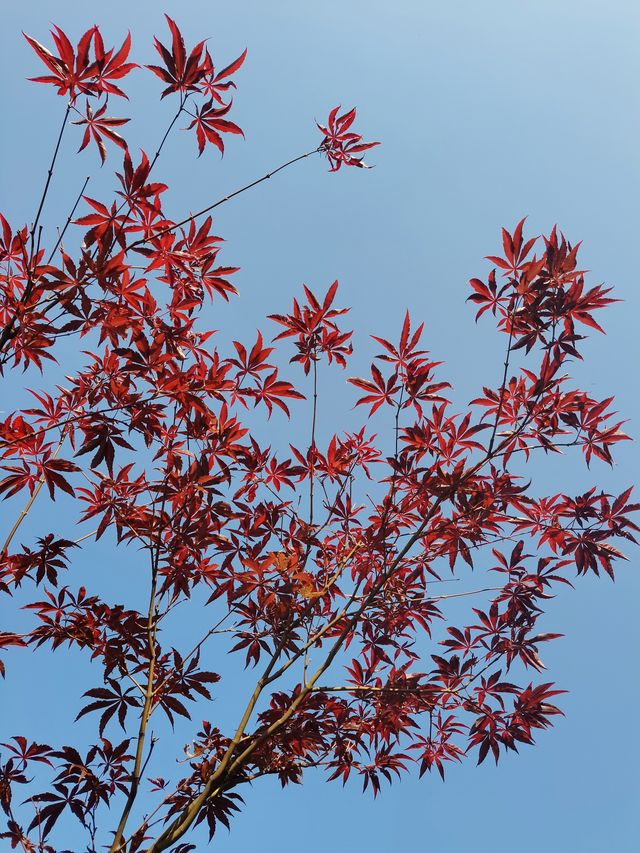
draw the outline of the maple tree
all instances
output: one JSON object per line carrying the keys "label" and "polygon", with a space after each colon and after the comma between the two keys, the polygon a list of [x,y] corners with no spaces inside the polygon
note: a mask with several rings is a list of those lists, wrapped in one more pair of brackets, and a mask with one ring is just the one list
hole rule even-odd
{"label": "maple tree", "polygon": [[[331,170],[366,165],[362,157],[374,146],[353,130],[357,111],[332,110],[315,147],[200,211],[174,220],[167,213],[156,165],[168,135],[180,120],[195,134],[198,156],[243,132],[230,118],[235,80],[247,53],[219,69],[203,40],[188,51],[176,23],[167,16],[171,43],[154,42],[161,63],[146,65],[178,105],[154,157],[132,154],[122,133],[128,118],[110,116],[112,104],[126,99],[122,80],[144,66],[129,61],[131,38],[108,50],[95,26],[74,45],[54,26],[52,50],[25,36],[47,71],[33,80],[52,85],[68,101],[34,222],[19,226],[0,214],[0,375],[19,368],[30,376],[31,403],[5,413],[0,425],[0,490],[9,522],[0,547],[0,594],[17,603],[0,638],[1,649],[83,650],[95,669],[95,685],[80,698],[76,719],[93,722],[93,742],[45,744],[18,733],[1,744],[0,803],[7,819],[2,837],[23,851],[60,851],[69,819],[85,832],[87,850],[188,852],[191,830],[204,823],[211,839],[220,823],[227,827],[249,782],[274,774],[286,786],[314,767],[343,783],[355,778],[372,791],[415,767],[420,775],[472,756],[478,763],[529,743],[559,713],[556,685],[541,678],[540,646],[562,635],[539,630],[545,604],[576,572],[614,575],[621,540],[635,542],[631,488],[616,496],[595,486],[583,494],[536,494],[535,457],[564,450],[583,454],[586,464],[612,463],[614,446],[627,438],[608,398],[596,399],[574,385],[566,369],[578,358],[586,329],[603,331],[593,315],[614,301],[606,287],[587,285],[577,251],[555,228],[545,237],[524,238],[524,221],[502,235],[502,255],[490,256],[491,271],[469,283],[477,320],[491,315],[506,343],[502,375],[461,413],[453,412],[442,370],[422,344],[423,328],[406,317],[397,337],[372,336],[378,351],[367,377],[350,377],[363,418],[362,427],[321,440],[316,431],[318,366],[347,369],[353,346],[335,281],[321,297],[305,286],[291,308],[269,316],[272,332],[223,350],[207,325],[203,305],[235,296],[237,267],[218,260],[222,239],[214,234],[211,211],[306,157],[324,156]],[[65,130],[71,120],[80,127],[80,152],[94,143],[102,163],[112,154],[121,159],[115,200],[100,201],[82,191],[56,239],[39,226]],[[135,610],[64,580],[102,538],[129,552],[147,579],[147,598]],[[231,732],[217,725],[211,698],[224,694],[224,677],[211,669],[222,656],[257,675]],[[311,432],[303,445],[277,445],[274,424],[302,405],[311,411]],[[20,528],[36,501],[57,501],[56,529],[18,545]],[[195,644],[185,648],[171,614],[179,607],[209,614],[208,628]],[[85,362],[63,381],[48,370],[71,338]],[[469,582],[474,567],[492,579],[451,595],[437,592],[451,573]],[[446,611],[449,600],[470,598],[469,617],[460,623]],[[156,762],[158,737],[179,763]],[[183,751],[174,728],[189,726],[189,746]],[[213,719],[191,725],[193,708]]]}

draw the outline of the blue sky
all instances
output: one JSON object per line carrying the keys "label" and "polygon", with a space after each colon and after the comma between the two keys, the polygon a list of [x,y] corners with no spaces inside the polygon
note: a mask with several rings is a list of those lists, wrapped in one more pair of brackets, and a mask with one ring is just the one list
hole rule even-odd
{"label": "blue sky", "polygon": [[[358,2],[213,2],[80,4],[66,0],[36,0],[3,8],[0,61],[3,76],[0,209],[15,222],[31,218],[64,103],[49,89],[24,80],[40,71],[21,30],[48,44],[48,25],[54,21],[76,39],[92,23],[100,23],[106,42],[118,41],[131,28],[137,60],[152,63],[151,35],[166,36],[163,9],[176,18],[189,44],[207,36],[221,66],[249,47],[232,116],[245,129],[246,141],[231,138],[223,161],[211,150],[196,163],[194,137],[180,131],[172,137],[157,169],[171,187],[171,213],[195,210],[318,143],[314,123],[338,103],[358,106],[358,131],[384,143],[370,153],[376,169],[328,174],[325,163],[312,157],[219,211],[215,231],[225,237],[224,261],[239,265],[240,299],[211,316],[222,337],[251,337],[265,314],[286,309],[303,281],[321,293],[337,277],[356,332],[356,370],[363,371],[373,352],[367,334],[395,335],[407,306],[416,321],[426,321],[426,346],[444,365],[461,408],[485,384],[497,385],[503,344],[487,322],[476,326],[466,300],[468,278],[487,275],[483,256],[500,251],[499,230],[528,214],[529,234],[547,232],[556,222],[572,241],[583,240],[582,261],[594,283],[606,281],[623,301],[603,314],[607,335],[589,339],[586,363],[576,374],[593,396],[616,395],[619,410],[637,439],[640,421],[638,386],[640,298],[636,273],[640,169],[638,96],[640,13],[633,0],[537,2]],[[450,770],[444,786],[437,777],[406,778],[374,801],[358,789],[309,777],[302,788],[257,784],[228,836],[223,830],[212,848],[228,853],[289,850],[388,853],[405,848],[440,853],[501,853],[630,851],[636,848],[639,747],[634,728],[639,700],[637,613],[640,587],[637,549],[615,582],[585,578],[551,605],[548,625],[568,635],[544,651],[550,677],[571,692],[561,700],[566,717],[519,756],[475,769],[472,760]],[[29,687],[29,671],[14,657],[4,691],[10,707],[2,740],[18,725],[64,740],[65,702],[75,706],[85,674],[81,660],[50,661],[37,659],[40,683],[49,691],[46,711]],[[540,466],[541,488],[579,492],[594,484],[618,492],[638,478],[638,444],[620,445],[613,471],[596,462],[590,473],[570,459]],[[175,107],[159,100],[160,82],[139,71],[127,87],[132,99],[115,114],[133,115],[126,137],[151,152]],[[57,174],[45,222],[63,221],[85,175],[98,172],[95,152],[79,156],[73,129]],[[338,410],[348,419],[351,396],[336,373],[321,379],[321,429],[334,427]],[[111,189],[113,155],[88,192],[99,198]],[[51,507],[45,503],[25,528],[25,537],[47,525]],[[99,555],[116,580],[128,569],[104,549]]]}

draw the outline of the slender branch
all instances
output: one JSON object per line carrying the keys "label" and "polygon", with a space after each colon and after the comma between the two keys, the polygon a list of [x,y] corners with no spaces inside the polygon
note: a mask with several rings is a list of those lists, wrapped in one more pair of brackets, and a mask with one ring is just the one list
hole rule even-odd
{"label": "slender branch", "polygon": [[[184,106],[189,95],[181,95],[179,108],[169,125],[164,134],[152,160],[151,160],[147,174],[148,177],[157,161],[168,138],[170,133],[181,114],[184,110]],[[117,231],[115,232],[110,245],[106,253],[107,258],[109,256],[114,246],[122,234],[126,223],[133,207],[132,200],[125,198],[123,202],[117,207],[116,216],[127,205],[128,209]]]}
{"label": "slender branch", "polygon": [[491,591],[499,591],[503,589],[503,587],[487,587],[458,593],[441,595],[439,596],[412,596],[405,598],[406,602],[411,604],[418,603],[434,602],[470,596]]}
{"label": "slender branch", "polygon": [[77,207],[83,196],[91,176],[87,176],[71,210],[68,216],[65,224],[47,260],[47,264],[50,263],[62,241],[68,227],[71,223]]}
{"label": "slender branch", "polygon": [[375,693],[414,693],[422,691],[428,691],[432,689],[430,685],[397,686],[386,686],[348,685],[326,686],[322,685],[313,688],[313,692],[319,693],[320,692]]}
{"label": "slender branch", "polygon": [[500,394],[500,398],[495,420],[493,427],[487,452],[491,454],[494,444],[504,404],[507,377],[514,334],[514,318],[518,306],[519,298],[516,296],[511,314],[509,326],[510,330],[504,365]]}
{"label": "slender branch", "polygon": [[125,253],[141,245],[144,245],[157,239],[165,234],[175,230],[185,225],[254,187],[269,179],[279,172],[299,161],[319,152],[321,148],[317,148],[298,156],[286,162],[280,166],[259,178],[225,196],[212,204],[190,215],[182,220],[156,232],[152,237],[146,238],[141,238],[125,247]]}
{"label": "slender branch", "polygon": [[58,154],[69,114],[73,104],[70,100],[67,105],[57,140],[52,159],[47,175],[46,181],[35,218],[30,232],[31,250],[33,255],[35,234],[48,192]]}
{"label": "slender branch", "polygon": [[98,531],[97,527],[96,529],[87,534],[84,535],[74,540],[74,544],[79,544],[84,541],[94,536]]}
{"label": "slender branch", "polygon": [[[9,532],[0,551],[0,556],[5,555],[8,551],[9,546],[14,536],[32,507],[37,497],[45,482],[45,476],[42,474],[35,488],[33,493]],[[65,434],[63,430],[59,443],[51,458],[56,458],[64,442]]]}
{"label": "slender branch", "polygon": [[316,431],[317,409],[317,355],[314,351],[313,362],[313,397],[312,412],[311,435],[310,445],[311,455],[310,483],[309,492],[309,542],[307,545],[307,556],[310,549],[310,539],[313,526],[314,510],[314,493],[315,471],[316,442],[315,435]]}

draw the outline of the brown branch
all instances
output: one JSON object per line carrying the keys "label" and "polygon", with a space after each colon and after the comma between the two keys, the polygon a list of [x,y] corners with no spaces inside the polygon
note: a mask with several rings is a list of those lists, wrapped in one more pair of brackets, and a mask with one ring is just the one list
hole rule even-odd
{"label": "brown branch", "polygon": [[156,603],[157,569],[159,549],[159,543],[155,555],[152,555],[152,572],[147,619],[147,640],[149,655],[149,663],[146,687],[144,694],[145,698],[140,720],[134,764],[129,791],[114,837],[109,853],[115,853],[122,849],[122,839],[128,818],[138,793],[140,779],[142,775],[144,749],[147,727],[154,697],[153,682],[155,673],[156,655]]}

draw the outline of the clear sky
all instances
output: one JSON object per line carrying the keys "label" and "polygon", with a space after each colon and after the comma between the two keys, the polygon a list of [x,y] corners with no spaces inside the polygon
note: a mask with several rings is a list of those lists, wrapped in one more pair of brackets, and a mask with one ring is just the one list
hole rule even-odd
{"label": "clear sky", "polygon": [[[189,44],[207,36],[220,66],[250,48],[238,82],[234,118],[245,130],[246,140],[231,138],[223,162],[212,149],[196,163],[194,138],[181,132],[171,138],[156,174],[172,186],[170,212],[193,211],[318,143],[314,122],[337,103],[358,108],[358,131],[384,144],[370,153],[376,169],[328,174],[325,163],[312,157],[219,211],[215,231],[225,237],[224,262],[239,264],[241,297],[214,317],[222,336],[251,337],[265,314],[286,309],[303,281],[320,292],[339,277],[355,330],[359,370],[373,354],[366,334],[395,335],[407,306],[416,320],[425,320],[427,346],[445,366],[461,408],[485,384],[498,385],[502,343],[487,322],[476,327],[466,299],[468,278],[487,275],[483,256],[500,251],[499,229],[527,215],[530,234],[547,232],[556,222],[571,241],[583,240],[582,261],[594,282],[607,281],[623,301],[602,315],[608,335],[590,339],[582,382],[595,397],[615,394],[631,435],[640,435],[638,261],[640,8],[634,0],[466,0],[326,1],[236,0],[225,4],[204,0],[79,3],[75,0],[34,0],[3,5],[0,15],[1,114],[0,209],[15,222],[31,218],[64,104],[51,89],[24,81],[41,70],[19,32],[23,29],[46,44],[51,21],[76,38],[91,24],[100,23],[106,42],[119,41],[130,28],[138,61],[152,62],[151,35],[167,38],[162,10],[176,18]],[[449,770],[445,785],[435,776],[405,778],[374,800],[356,784],[345,788],[310,775],[300,789],[263,782],[247,793],[247,806],[212,847],[226,853],[287,851],[392,853],[404,849],[437,853],[630,852],[637,849],[640,750],[636,727],[640,702],[638,619],[640,551],[635,550],[615,582],[585,578],[551,605],[548,625],[568,635],[544,650],[550,677],[571,692],[561,700],[566,716],[518,756],[475,769],[471,760]],[[44,703],[27,670],[19,671],[21,657],[12,657],[3,702],[2,740],[18,731],[63,742],[66,701],[91,686],[79,660],[37,659]],[[558,462],[541,472],[550,490],[580,491],[593,484],[618,492],[639,478],[638,443],[616,447],[616,468],[595,463],[590,473],[570,462]],[[127,82],[132,101],[115,114],[133,116],[126,138],[151,152],[175,107],[159,100],[160,82],[140,71]],[[47,222],[62,221],[86,174],[97,172],[95,151],[82,160],[69,143],[55,180]],[[341,385],[324,388],[328,404],[320,414],[327,430],[351,398]],[[89,194],[112,188],[113,152]],[[51,509],[45,502],[24,535],[42,528]],[[113,572],[113,554],[104,552],[102,569]]]}

